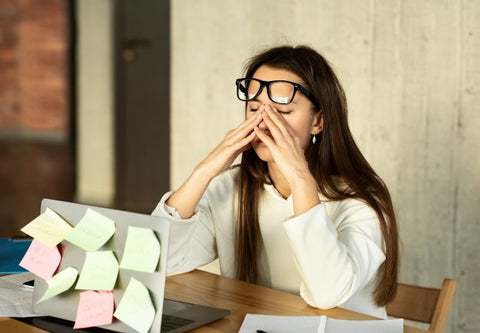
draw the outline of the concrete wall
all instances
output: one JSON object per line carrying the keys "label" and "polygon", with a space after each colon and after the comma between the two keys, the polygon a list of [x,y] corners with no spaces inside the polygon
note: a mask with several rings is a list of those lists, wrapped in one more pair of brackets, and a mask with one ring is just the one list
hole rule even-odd
{"label": "concrete wall", "polygon": [[114,170],[115,151],[114,142],[114,92],[113,71],[114,67],[113,56],[113,7],[111,0],[82,0],[76,2],[77,36],[77,174],[77,196],[76,200],[80,202],[108,206],[113,202],[115,189],[114,182],[115,177]]}
{"label": "concrete wall", "polygon": [[236,0],[174,0],[172,4],[172,36],[171,183],[173,188],[178,187],[202,158],[215,146],[228,130],[243,120],[243,106],[235,98],[234,79],[240,76],[244,61],[258,50],[279,43],[308,44],[324,54],[334,65],[343,83],[349,102],[351,128],[363,152],[390,188],[397,211],[402,242],[401,282],[439,287],[444,277],[456,278],[459,285],[446,332],[480,332],[480,262],[477,246],[480,230],[480,89],[480,1],[444,0],[415,1],[385,0],[356,1],[336,0],[298,0],[294,1]]}
{"label": "concrete wall", "polygon": [[[215,146],[228,130],[243,120],[243,106],[235,98],[234,81],[240,74],[245,60],[258,50],[279,43],[308,44],[324,54],[334,65],[346,89],[350,110],[350,125],[362,151],[389,186],[397,211],[402,242],[401,282],[439,287],[444,277],[455,278],[459,284],[446,332],[480,332],[480,261],[476,244],[480,235],[480,112],[480,2],[463,0],[394,1],[298,0],[294,1],[174,0],[171,9],[172,33],[171,188],[178,187],[202,158]],[[113,133],[111,83],[108,79],[109,63],[110,1],[81,0],[78,12],[84,22],[79,24],[79,56],[78,161],[78,197],[83,201],[108,202],[113,196]]]}

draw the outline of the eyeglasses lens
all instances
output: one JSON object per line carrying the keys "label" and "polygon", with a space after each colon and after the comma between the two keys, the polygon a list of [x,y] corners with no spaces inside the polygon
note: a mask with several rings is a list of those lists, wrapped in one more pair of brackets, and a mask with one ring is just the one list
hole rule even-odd
{"label": "eyeglasses lens", "polygon": [[237,88],[238,97],[242,100],[247,101],[251,100],[256,97],[256,95],[260,89],[261,85],[258,81],[246,79],[241,81],[238,84],[238,90]]}
{"label": "eyeglasses lens", "polygon": [[289,104],[291,101],[292,95],[293,97],[295,87],[290,83],[286,82],[274,82],[270,84],[270,97],[273,102],[280,104]]}

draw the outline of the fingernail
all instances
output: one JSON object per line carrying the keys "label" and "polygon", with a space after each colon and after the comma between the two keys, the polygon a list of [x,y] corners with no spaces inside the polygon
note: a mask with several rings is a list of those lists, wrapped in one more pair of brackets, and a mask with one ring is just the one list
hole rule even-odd
{"label": "fingernail", "polygon": [[271,110],[272,109],[270,105],[268,104],[264,107],[268,110]]}

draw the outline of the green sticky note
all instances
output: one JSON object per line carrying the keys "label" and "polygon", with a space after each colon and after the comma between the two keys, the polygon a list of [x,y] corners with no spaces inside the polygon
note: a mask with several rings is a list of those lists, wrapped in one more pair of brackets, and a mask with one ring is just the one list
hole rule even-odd
{"label": "green sticky note", "polygon": [[78,274],[78,270],[73,267],[68,267],[57,274],[47,281],[48,286],[46,291],[43,295],[37,302],[38,303],[46,300],[52,297],[64,292],[70,288],[74,283],[76,279]]}
{"label": "green sticky note", "polygon": [[155,315],[155,309],[150,296],[148,288],[136,279],[132,277],[116,310],[114,316],[132,328],[143,333],[149,330],[153,322]]}
{"label": "green sticky note", "polygon": [[75,289],[86,290],[109,291],[113,290],[117,279],[119,267],[118,263],[112,251],[99,251],[95,252],[86,252],[85,260],[77,283]]}
{"label": "green sticky note", "polygon": [[53,247],[65,239],[66,235],[71,232],[72,226],[64,220],[56,213],[47,207],[46,210],[40,215],[21,229],[25,233],[41,242],[49,247]]}
{"label": "green sticky note", "polygon": [[161,248],[158,240],[153,230],[139,227],[129,226],[125,246],[120,265],[120,268],[151,273],[155,272],[159,260]]}
{"label": "green sticky note", "polygon": [[96,251],[104,245],[111,237],[115,232],[115,225],[114,221],[90,208],[88,208],[84,216],[69,234],[64,238],[69,242],[81,248],[86,251]]}

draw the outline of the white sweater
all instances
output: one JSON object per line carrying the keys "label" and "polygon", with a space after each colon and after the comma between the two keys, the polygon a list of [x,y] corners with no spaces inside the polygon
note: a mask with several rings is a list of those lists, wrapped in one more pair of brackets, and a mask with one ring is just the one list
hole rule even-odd
{"label": "white sweater", "polygon": [[[259,216],[259,222],[264,248],[261,254],[259,284],[300,295],[309,305],[324,309],[338,306],[382,318],[386,318],[385,308],[375,306],[372,294],[378,269],[385,259],[383,241],[378,219],[374,211],[366,204],[358,200],[329,201],[319,196],[322,202],[300,216],[293,216],[293,207],[292,196],[285,200],[272,185],[265,185],[261,197]],[[165,194],[152,214],[169,218],[171,222],[168,269],[168,275],[186,272],[209,263],[218,257],[222,276],[234,277],[235,241],[237,203],[234,178],[239,169],[231,169],[213,179],[201,200],[194,215],[189,219],[181,219],[175,210],[164,204],[172,192]]]}

